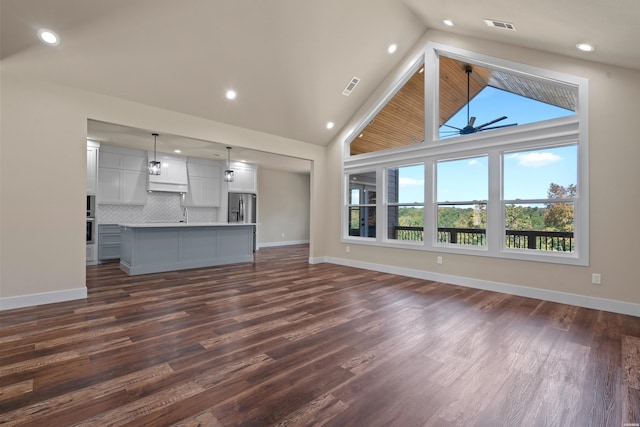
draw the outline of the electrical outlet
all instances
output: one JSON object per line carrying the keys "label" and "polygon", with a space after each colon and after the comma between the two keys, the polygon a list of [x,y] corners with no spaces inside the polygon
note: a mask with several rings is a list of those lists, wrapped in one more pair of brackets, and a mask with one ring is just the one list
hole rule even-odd
{"label": "electrical outlet", "polygon": [[281,233],[281,237],[285,238],[283,237],[285,237],[285,233]]}
{"label": "electrical outlet", "polygon": [[437,264],[441,264],[439,265],[443,264],[443,257],[441,256],[437,256]]}
{"label": "electrical outlet", "polygon": [[350,251],[350,246],[346,246],[346,252],[349,253]]}
{"label": "electrical outlet", "polygon": [[592,284],[595,284],[600,285],[601,283],[601,274],[597,273],[593,273],[592,276]]}

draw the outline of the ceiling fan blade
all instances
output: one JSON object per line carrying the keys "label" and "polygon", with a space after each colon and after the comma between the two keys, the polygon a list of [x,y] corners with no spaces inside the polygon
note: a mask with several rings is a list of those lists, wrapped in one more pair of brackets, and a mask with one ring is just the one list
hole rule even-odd
{"label": "ceiling fan blade", "polygon": [[503,116],[498,118],[483,124],[475,128],[478,130],[480,130],[485,127],[508,118],[506,117],[508,116]]}
{"label": "ceiling fan blade", "polygon": [[469,127],[473,127],[474,123],[475,123],[476,117],[474,117],[472,116],[469,121],[468,125]]}
{"label": "ceiling fan blade", "polygon": [[517,125],[517,123],[513,123],[511,124],[501,125],[499,126],[487,127],[480,129],[478,128],[479,131],[482,131],[496,129],[508,127],[515,126]]}
{"label": "ceiling fan blade", "polygon": [[454,129],[458,131],[460,131],[463,129],[459,128],[445,124],[440,125],[443,126],[448,127]]}

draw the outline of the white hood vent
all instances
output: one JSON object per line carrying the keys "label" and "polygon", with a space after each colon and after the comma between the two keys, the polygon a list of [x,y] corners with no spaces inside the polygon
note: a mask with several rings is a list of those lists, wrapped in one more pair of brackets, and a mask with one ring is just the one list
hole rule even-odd
{"label": "white hood vent", "polygon": [[188,181],[186,161],[185,157],[172,156],[164,154],[158,154],[157,158],[161,163],[161,175],[149,175],[148,188],[149,191],[177,192],[184,193],[188,191]]}

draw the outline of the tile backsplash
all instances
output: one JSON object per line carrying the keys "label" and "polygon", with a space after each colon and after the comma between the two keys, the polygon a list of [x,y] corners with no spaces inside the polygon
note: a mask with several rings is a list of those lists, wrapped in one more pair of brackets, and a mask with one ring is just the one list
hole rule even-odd
{"label": "tile backsplash", "polygon": [[[146,205],[142,206],[106,204],[98,204],[96,215],[98,223],[105,224],[136,223],[159,222],[177,222],[183,219],[183,209],[181,206],[181,196],[179,193],[157,192],[148,193]],[[218,208],[192,207],[188,207],[189,222],[217,222]]]}

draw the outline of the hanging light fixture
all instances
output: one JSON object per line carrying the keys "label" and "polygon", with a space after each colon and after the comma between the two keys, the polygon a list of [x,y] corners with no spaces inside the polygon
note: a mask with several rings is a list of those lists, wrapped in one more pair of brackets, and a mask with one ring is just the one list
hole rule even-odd
{"label": "hanging light fixture", "polygon": [[225,170],[224,175],[224,181],[227,182],[233,182],[234,180],[234,172],[230,167],[230,152],[232,147],[226,147],[228,151],[227,169]]}
{"label": "hanging light fixture", "polygon": [[149,161],[148,172],[149,170],[149,175],[160,175],[161,173],[161,162],[160,162],[156,160],[156,139],[159,135],[156,133],[152,133],[152,134],[154,138],[154,159],[153,161]]}

